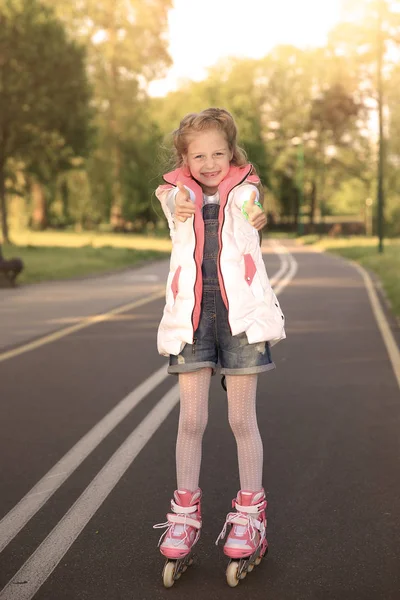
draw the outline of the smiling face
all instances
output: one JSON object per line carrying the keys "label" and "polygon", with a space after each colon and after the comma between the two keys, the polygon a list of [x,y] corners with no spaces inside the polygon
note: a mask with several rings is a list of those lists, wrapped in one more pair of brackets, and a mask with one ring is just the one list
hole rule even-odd
{"label": "smiling face", "polygon": [[184,158],[185,163],[188,167],[193,178],[199,182],[205,194],[210,195],[214,194],[218,189],[218,187],[229,171],[232,154],[225,136],[223,132],[217,129],[210,129],[205,131],[196,133],[191,136],[187,152]]}

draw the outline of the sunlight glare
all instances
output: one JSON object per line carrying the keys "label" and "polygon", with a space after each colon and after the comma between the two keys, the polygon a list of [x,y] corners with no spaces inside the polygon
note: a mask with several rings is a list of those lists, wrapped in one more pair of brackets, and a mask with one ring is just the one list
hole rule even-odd
{"label": "sunlight glare", "polygon": [[282,0],[272,2],[268,0],[247,0],[244,8],[235,8],[231,0],[202,0],[200,4],[197,0],[175,0],[174,7],[169,14],[169,50],[173,64],[165,79],[152,82],[149,89],[150,94],[154,96],[164,95],[179,85],[179,80],[186,79],[199,80],[207,76],[207,68],[215,64],[221,59],[229,56],[259,58],[263,57],[275,46],[281,44],[290,44],[300,47],[321,46],[326,43],[328,33],[341,18],[341,0]]}

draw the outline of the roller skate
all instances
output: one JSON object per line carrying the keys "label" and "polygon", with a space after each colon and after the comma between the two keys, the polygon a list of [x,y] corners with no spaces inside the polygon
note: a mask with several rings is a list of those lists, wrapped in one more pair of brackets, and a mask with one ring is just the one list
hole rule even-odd
{"label": "roller skate", "polygon": [[216,544],[225,537],[228,525],[232,526],[223,549],[224,553],[230,558],[226,572],[227,584],[232,587],[237,586],[240,580],[245,578],[247,574],[253,570],[254,566],[259,565],[268,550],[268,545],[266,537],[266,511],[267,503],[264,490],[257,492],[240,491],[232,502],[232,506],[237,512],[228,513],[223,529],[217,539]]}
{"label": "roller skate", "polygon": [[199,489],[193,492],[188,490],[175,490],[174,497],[171,501],[171,507],[172,513],[167,513],[167,522],[159,524],[153,526],[153,528],[166,528],[159,541],[160,552],[167,558],[163,569],[162,575],[164,586],[168,588],[173,586],[176,580],[180,578],[181,574],[193,563],[193,558],[191,554],[192,547],[196,544],[200,536],[201,523],[201,508],[200,504],[201,494],[201,490]]}

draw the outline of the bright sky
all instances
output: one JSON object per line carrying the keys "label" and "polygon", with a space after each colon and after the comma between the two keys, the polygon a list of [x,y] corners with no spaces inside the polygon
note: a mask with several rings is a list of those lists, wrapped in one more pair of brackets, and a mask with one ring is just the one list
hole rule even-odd
{"label": "bright sky", "polygon": [[341,10],[341,0],[245,0],[239,3],[234,0],[174,0],[174,7],[169,14],[169,51],[174,63],[165,79],[152,82],[149,89],[150,95],[161,96],[176,88],[180,80],[188,78],[198,80],[206,77],[208,68],[224,57],[231,56],[259,58],[264,57],[275,45],[288,43],[301,47],[325,45],[328,31],[340,20]]}

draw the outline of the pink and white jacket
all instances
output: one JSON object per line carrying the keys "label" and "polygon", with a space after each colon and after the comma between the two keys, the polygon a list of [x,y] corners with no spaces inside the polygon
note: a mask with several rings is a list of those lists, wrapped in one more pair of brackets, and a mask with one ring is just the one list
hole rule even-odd
{"label": "pink and white jacket", "polygon": [[[242,212],[243,203],[250,198],[251,192],[258,189],[252,184],[259,182],[258,176],[252,175],[252,164],[239,167],[231,167],[228,174],[219,186],[220,205],[219,212],[219,240],[218,277],[223,300],[228,310],[228,318],[232,335],[237,335],[245,331],[249,343],[268,341],[273,345],[286,337],[284,327],[284,316],[270,284],[260,248],[258,231],[248,223]],[[169,224],[173,244],[166,290],[166,303],[158,331],[158,352],[165,356],[179,354],[186,343],[191,344],[200,319],[202,295],[202,263],[204,243],[204,222],[202,217],[203,195],[202,189],[183,167],[163,175],[167,185],[158,186],[156,193]],[[183,223],[174,218],[176,181],[181,181],[189,190],[196,207],[195,215]]]}

